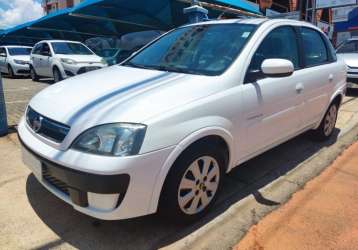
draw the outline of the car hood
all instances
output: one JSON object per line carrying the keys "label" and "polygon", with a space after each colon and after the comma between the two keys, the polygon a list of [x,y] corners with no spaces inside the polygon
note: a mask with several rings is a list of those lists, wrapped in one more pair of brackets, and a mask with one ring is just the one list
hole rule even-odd
{"label": "car hood", "polygon": [[217,92],[222,86],[222,84],[217,84],[217,77],[212,77],[196,75],[192,75],[126,67],[116,65],[107,68],[91,72],[68,79],[51,86],[45,89],[35,96],[30,102],[30,106],[36,111],[45,116],[54,120],[71,126],[76,124],[81,126],[90,127],[101,124],[117,122],[124,122],[143,123],[148,119],[177,107],[181,107],[190,102]]}
{"label": "car hood", "polygon": [[346,54],[337,54],[338,57],[342,59],[343,59],[347,66],[352,67],[358,67],[358,53],[348,53]]}
{"label": "car hood", "polygon": [[102,58],[96,55],[57,55],[59,58],[64,59],[71,59],[77,61],[75,62],[84,63],[90,62],[94,63],[98,63],[102,61]]}
{"label": "car hood", "polygon": [[16,60],[20,60],[28,62],[30,61],[30,55],[19,55],[15,56],[12,56],[12,58]]}

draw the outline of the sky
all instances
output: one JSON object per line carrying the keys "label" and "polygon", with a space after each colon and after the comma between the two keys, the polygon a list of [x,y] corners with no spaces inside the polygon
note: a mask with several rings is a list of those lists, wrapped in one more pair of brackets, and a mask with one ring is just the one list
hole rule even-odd
{"label": "sky", "polygon": [[12,27],[22,23],[36,19],[40,17],[44,14],[41,5],[41,0],[0,0],[0,29],[4,29]]}

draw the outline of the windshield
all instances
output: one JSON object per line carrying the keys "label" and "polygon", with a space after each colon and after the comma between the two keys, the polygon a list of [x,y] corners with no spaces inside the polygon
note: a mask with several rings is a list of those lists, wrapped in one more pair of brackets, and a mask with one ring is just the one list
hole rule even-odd
{"label": "windshield", "polygon": [[342,45],[337,51],[337,53],[358,53],[358,40],[350,41]]}
{"label": "windshield", "polygon": [[240,24],[207,24],[184,27],[175,30],[164,36],[137,54],[130,60],[122,65],[133,67],[154,69],[172,72],[178,72],[191,74],[220,75],[230,66],[240,53],[242,49],[255,29],[256,25]]}
{"label": "windshield", "polygon": [[97,54],[98,55],[102,57],[112,57],[116,55],[116,53],[120,50],[118,49],[105,49],[98,51]]}
{"label": "windshield", "polygon": [[8,50],[9,54],[13,56],[24,55],[29,55],[31,54],[31,50],[33,49],[29,48],[23,48],[20,47],[16,48],[8,48]]}
{"label": "windshield", "polygon": [[51,43],[55,54],[74,55],[92,55],[93,53],[88,48],[83,45],[79,43],[59,42],[55,42]]}

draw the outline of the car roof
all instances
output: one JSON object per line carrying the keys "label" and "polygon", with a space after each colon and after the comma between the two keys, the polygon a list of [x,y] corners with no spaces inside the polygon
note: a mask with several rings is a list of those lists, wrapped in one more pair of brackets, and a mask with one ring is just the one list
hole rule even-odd
{"label": "car roof", "polygon": [[3,46],[0,46],[0,47],[5,48],[33,48],[31,46],[27,46],[17,45],[7,45]]}
{"label": "car roof", "polygon": [[300,26],[308,27],[313,28],[319,30],[319,28],[308,22],[289,19],[276,18],[272,19],[261,17],[263,18],[243,18],[233,19],[215,20],[211,20],[198,23],[191,24],[185,25],[183,26],[191,26],[209,24],[229,24],[233,23],[244,24],[250,24],[259,25],[265,23],[269,24],[283,23],[281,24]]}
{"label": "car roof", "polygon": [[82,42],[67,40],[43,40],[39,42],[36,44],[47,42],[48,43],[57,42],[61,42],[76,43],[80,43]]}

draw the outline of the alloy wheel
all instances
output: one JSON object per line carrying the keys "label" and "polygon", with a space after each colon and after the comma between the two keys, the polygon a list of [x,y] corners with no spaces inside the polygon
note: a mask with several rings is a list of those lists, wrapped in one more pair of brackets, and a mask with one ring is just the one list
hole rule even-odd
{"label": "alloy wheel", "polygon": [[324,125],[324,133],[327,137],[328,136],[333,132],[336,122],[337,116],[337,109],[336,105],[332,105],[329,110],[325,118]]}
{"label": "alloy wheel", "polygon": [[196,214],[200,212],[208,206],[214,197],[218,189],[220,178],[220,170],[219,166],[217,162],[213,157],[208,156],[204,156],[197,159],[189,166],[187,170],[184,174],[180,182],[178,192],[178,203],[180,208],[183,212],[187,214],[192,215]]}

